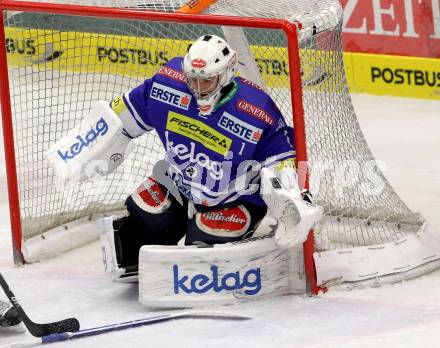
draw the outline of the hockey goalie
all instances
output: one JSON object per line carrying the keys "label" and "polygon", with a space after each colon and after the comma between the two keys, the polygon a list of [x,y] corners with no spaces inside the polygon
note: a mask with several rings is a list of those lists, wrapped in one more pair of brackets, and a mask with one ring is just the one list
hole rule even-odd
{"label": "hockey goalie", "polygon": [[285,122],[281,113],[270,97],[255,83],[236,76],[238,61],[236,53],[224,39],[214,35],[204,35],[191,44],[185,56],[172,59],[153,76],[137,87],[110,102],[98,101],[76,129],[52,146],[47,155],[58,176],[64,180],[86,180],[94,173],[105,175],[113,171],[129,154],[133,146],[133,139],[155,130],[160,138],[166,152],[166,159],[156,164],[151,176],[145,179],[126,200],[127,215],[114,219],[100,230],[106,270],[119,278],[137,273],[140,248],[145,245],[177,245],[182,239],[185,246],[209,246],[247,240],[251,237],[266,214],[277,220],[273,239],[282,250],[304,242],[311,228],[321,219],[323,209],[310,203],[310,195],[304,195],[299,188],[296,170],[293,131]]}

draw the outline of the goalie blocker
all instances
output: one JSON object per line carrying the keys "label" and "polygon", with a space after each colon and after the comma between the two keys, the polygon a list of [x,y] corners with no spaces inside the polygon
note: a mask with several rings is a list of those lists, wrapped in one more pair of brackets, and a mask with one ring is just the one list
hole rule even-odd
{"label": "goalie blocker", "polygon": [[89,113],[82,121],[80,125],[69,131],[67,135],[50,147],[46,154],[46,157],[50,165],[54,168],[57,178],[61,184],[66,184],[76,182],[81,182],[94,177],[97,175],[104,176],[114,171],[125,159],[133,149],[134,145],[130,138],[123,133],[123,122],[105,101],[98,101],[93,104]]}

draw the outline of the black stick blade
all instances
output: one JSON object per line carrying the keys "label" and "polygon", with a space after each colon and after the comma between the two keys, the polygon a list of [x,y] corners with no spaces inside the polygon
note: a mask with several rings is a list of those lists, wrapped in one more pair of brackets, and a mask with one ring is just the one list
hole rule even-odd
{"label": "black stick blade", "polygon": [[31,334],[36,337],[41,337],[56,333],[72,332],[76,332],[80,329],[80,325],[79,321],[75,318],[69,318],[57,322],[41,324],[30,322],[26,323],[25,321],[26,326]]}
{"label": "black stick blade", "polygon": [[49,333],[48,334],[54,333],[75,332],[79,330],[80,329],[80,325],[79,321],[75,318],[69,318],[56,322],[47,324]]}
{"label": "black stick blade", "polygon": [[14,295],[0,272],[0,285],[17,312],[19,317],[21,318],[24,324],[31,334],[36,337],[41,337],[56,333],[73,332],[78,331],[80,327],[79,321],[75,318],[71,318],[51,323],[47,323],[41,324],[33,322],[27,315]]}

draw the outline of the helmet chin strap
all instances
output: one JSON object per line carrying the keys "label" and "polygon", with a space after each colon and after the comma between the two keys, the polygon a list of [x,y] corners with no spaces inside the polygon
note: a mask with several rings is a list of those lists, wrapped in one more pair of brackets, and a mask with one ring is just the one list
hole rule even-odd
{"label": "helmet chin strap", "polygon": [[[208,100],[202,100],[196,99],[199,106],[199,114],[203,116],[208,116],[219,107],[223,105],[233,98],[236,93],[238,89],[238,86],[235,81],[233,81],[222,88],[216,93]],[[205,106],[203,105],[208,105],[203,113],[201,109]],[[217,98],[213,102],[213,104],[210,103],[213,97]],[[208,104],[204,104],[203,102],[208,102]]]}
{"label": "helmet chin strap", "polygon": [[215,107],[222,95],[220,90],[208,98],[204,99],[197,99],[197,103],[199,107],[199,114],[203,116],[209,116],[214,110],[215,112]]}
{"label": "helmet chin strap", "polygon": [[[223,88],[220,88],[208,97],[199,99],[200,98],[196,98],[199,108],[199,114],[203,116],[208,116],[214,112],[217,104],[220,100],[223,94],[222,92]],[[218,81],[219,86],[221,82],[222,81]]]}

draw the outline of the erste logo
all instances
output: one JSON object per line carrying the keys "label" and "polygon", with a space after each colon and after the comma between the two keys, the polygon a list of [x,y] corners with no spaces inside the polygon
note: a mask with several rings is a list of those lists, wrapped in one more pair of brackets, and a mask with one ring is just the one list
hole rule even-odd
{"label": "erste logo", "polygon": [[189,95],[185,95],[185,97],[184,95],[180,101],[181,105],[184,106],[188,106],[190,102],[190,98],[187,96]]}
{"label": "erste logo", "polygon": [[232,115],[227,112],[224,112],[219,121],[218,124],[219,127],[227,131],[248,142],[255,144],[260,140],[263,130],[250,124],[243,121]]}
{"label": "erste logo", "polygon": [[157,100],[166,104],[174,106],[181,109],[188,110],[191,100],[192,96],[186,93],[164,85],[154,82],[151,89],[150,96],[153,99]]}

